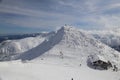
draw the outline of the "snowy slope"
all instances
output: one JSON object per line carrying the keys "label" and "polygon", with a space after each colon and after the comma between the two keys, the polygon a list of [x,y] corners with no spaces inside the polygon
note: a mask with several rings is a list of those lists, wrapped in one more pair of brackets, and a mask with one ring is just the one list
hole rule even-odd
{"label": "snowy slope", "polygon": [[36,37],[30,37],[22,39],[16,40],[7,40],[1,43],[0,46],[0,55],[1,59],[5,57],[13,55],[22,53],[31,49],[39,45],[40,44],[46,39],[55,34],[53,33],[55,32],[50,32],[52,33],[45,33],[40,35]]}
{"label": "snowy slope", "polygon": [[76,66],[76,67],[74,66],[70,67],[72,66],[60,65],[51,64],[35,63],[25,63],[17,62],[13,61],[15,62],[4,62],[0,63],[0,80],[71,80],[73,77],[73,80],[119,80],[120,78],[120,72],[115,72],[103,70],[103,71],[91,69],[85,66],[80,66],[82,67]]}
{"label": "snowy slope", "polygon": [[30,51],[24,53],[17,57],[19,58],[16,59],[29,60],[37,60],[44,59],[50,61],[50,60],[55,61],[57,60],[59,62],[62,58],[68,64],[72,62],[77,64],[77,65],[81,63],[83,64],[87,64],[88,56],[93,55],[98,55],[102,56],[107,60],[108,60],[113,63],[111,64],[115,64],[119,65],[120,57],[120,53],[111,48],[100,42],[91,36],[78,29],[67,26],[65,26],[60,29],[59,29],[55,35],[35,48],[30,50]]}

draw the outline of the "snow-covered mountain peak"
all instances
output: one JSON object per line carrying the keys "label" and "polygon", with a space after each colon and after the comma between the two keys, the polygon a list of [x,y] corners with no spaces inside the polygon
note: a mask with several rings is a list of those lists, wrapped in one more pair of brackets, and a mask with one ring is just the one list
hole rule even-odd
{"label": "snow-covered mountain peak", "polygon": [[[102,43],[91,36],[80,30],[72,27],[73,28],[69,27],[63,27],[59,29],[55,35],[50,38],[46,41],[45,41],[41,44],[35,48],[34,48],[31,50],[22,54],[23,55],[18,56],[17,60],[18,59],[27,60],[36,60],[36,59],[40,60],[40,59],[45,57],[46,59],[52,58],[50,59],[58,58],[58,60],[61,56],[65,58],[65,59],[72,60],[76,62],[78,61],[78,62],[86,64],[87,62],[88,56],[93,55],[99,55],[103,57],[107,60],[111,61],[112,63],[116,62],[120,60],[120,54],[118,52]],[[112,58],[113,60],[110,59]],[[114,63],[117,64],[119,63]]]}
{"label": "snow-covered mountain peak", "polygon": [[60,28],[62,29],[67,29],[72,28],[74,27],[67,25],[65,25]]}
{"label": "snow-covered mountain peak", "polygon": [[[75,31],[79,31],[80,29],[75,28],[75,27],[67,25],[63,26],[57,31],[65,32],[69,32],[72,31],[70,32]],[[82,31],[82,30],[81,29],[81,31]]]}
{"label": "snow-covered mountain peak", "polygon": [[82,45],[82,43],[86,37],[86,33],[85,33],[80,30],[70,26],[64,26],[59,29],[54,37],[54,39],[53,37],[50,41],[53,43],[58,44],[59,42],[59,44],[67,46],[68,45],[72,47],[74,47]]}
{"label": "snow-covered mountain peak", "polygon": [[57,32],[57,34],[61,35],[62,33],[63,36],[68,35],[68,36],[75,35],[72,37],[77,36],[79,36],[77,35],[82,36],[86,34],[87,33],[85,33],[81,30],[73,27],[71,26],[64,26],[60,28]]}
{"label": "snow-covered mountain peak", "polygon": [[76,29],[70,26],[66,25],[64,26],[63,26],[57,31],[63,33],[64,33],[74,29]]}

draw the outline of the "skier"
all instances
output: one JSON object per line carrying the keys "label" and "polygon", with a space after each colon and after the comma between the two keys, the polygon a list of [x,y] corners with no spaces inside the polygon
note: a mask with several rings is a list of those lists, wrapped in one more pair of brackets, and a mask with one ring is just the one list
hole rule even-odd
{"label": "skier", "polygon": [[73,80],[73,78],[70,79]]}

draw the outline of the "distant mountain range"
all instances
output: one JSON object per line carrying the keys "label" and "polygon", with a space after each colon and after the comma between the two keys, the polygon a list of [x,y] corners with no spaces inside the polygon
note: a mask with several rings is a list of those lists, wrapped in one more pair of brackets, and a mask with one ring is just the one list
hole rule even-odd
{"label": "distant mountain range", "polygon": [[46,33],[34,33],[30,34],[16,34],[12,35],[14,34],[10,35],[5,34],[7,35],[0,35],[0,43],[3,41],[8,40],[12,40],[21,39],[29,37],[35,37],[39,35],[46,35]]}
{"label": "distant mountain range", "polygon": [[93,31],[87,32],[92,35],[97,39],[107,45],[111,47],[112,48],[113,48],[118,51],[120,51],[120,28],[116,28],[114,29],[110,30],[112,29],[108,30],[97,31]]}

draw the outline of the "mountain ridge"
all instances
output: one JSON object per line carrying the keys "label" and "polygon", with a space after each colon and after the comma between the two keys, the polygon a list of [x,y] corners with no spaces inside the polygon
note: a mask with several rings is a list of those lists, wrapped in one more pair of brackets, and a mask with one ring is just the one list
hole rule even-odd
{"label": "mountain ridge", "polygon": [[75,28],[67,27],[69,26],[65,26],[60,29],[59,29],[55,35],[51,37],[47,40],[43,42],[43,43],[27,52],[24,53],[17,57],[17,59],[28,60],[40,60],[42,58],[52,58],[50,57],[54,58],[53,56],[57,57],[55,58],[59,58],[61,57],[65,59],[67,58],[70,59],[74,59],[74,61],[82,61],[85,65],[87,61],[89,55],[100,55],[104,57],[105,59],[110,61],[114,64],[120,65],[119,64],[118,60],[119,61],[120,59],[120,53],[109,47],[97,40],[93,37],[88,35],[85,33]]}

